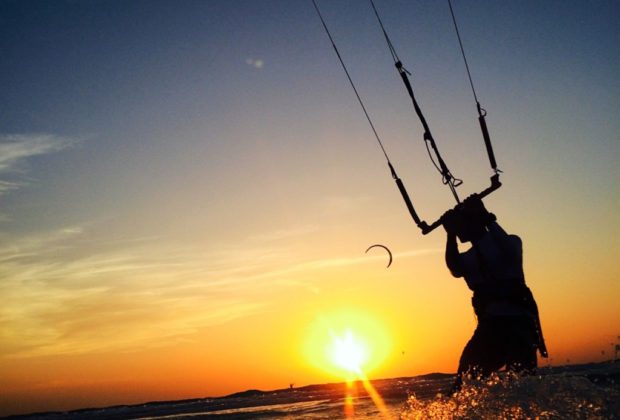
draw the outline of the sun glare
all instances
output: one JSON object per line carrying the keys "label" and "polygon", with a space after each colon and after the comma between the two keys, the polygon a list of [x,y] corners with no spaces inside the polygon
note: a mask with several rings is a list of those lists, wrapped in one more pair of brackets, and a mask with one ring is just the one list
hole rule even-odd
{"label": "sun glare", "polygon": [[309,327],[304,347],[306,358],[316,367],[338,378],[349,380],[361,378],[381,365],[387,357],[390,351],[390,341],[386,328],[364,310],[344,309],[320,315]]}
{"label": "sun glare", "polygon": [[350,372],[361,374],[361,368],[367,358],[366,346],[355,338],[351,330],[347,330],[343,337],[333,336],[332,349],[331,348],[332,362],[336,365]]}

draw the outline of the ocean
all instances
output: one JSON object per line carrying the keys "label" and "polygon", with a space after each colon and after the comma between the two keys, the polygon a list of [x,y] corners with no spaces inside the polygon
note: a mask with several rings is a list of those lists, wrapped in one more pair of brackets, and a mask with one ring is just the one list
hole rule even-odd
{"label": "ocean", "polygon": [[454,379],[454,375],[440,373],[410,377],[375,380],[370,381],[371,386],[363,382],[325,384],[270,391],[250,390],[219,398],[206,398],[87,409],[64,412],[41,413],[8,417],[12,419],[143,419],[347,419],[601,419],[620,419],[620,363],[606,363],[541,368],[536,375],[523,376],[501,373],[483,380],[472,378],[466,380],[461,392],[448,396],[446,392]]}

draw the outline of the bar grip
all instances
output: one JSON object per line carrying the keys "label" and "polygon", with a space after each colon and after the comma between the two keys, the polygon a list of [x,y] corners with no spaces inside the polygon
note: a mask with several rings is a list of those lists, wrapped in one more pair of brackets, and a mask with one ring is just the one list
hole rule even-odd
{"label": "bar grip", "polygon": [[415,210],[408,194],[401,179],[395,176],[395,181],[402,196],[404,200],[409,212],[416,224],[420,227],[422,223],[427,224],[421,221]]}
{"label": "bar grip", "polygon": [[[491,185],[487,188],[478,194],[479,198],[481,199],[487,196],[494,191],[501,187],[502,184],[499,180],[499,174],[495,173],[491,178]],[[430,225],[423,221],[420,223],[416,222],[421,229],[424,236],[443,224],[442,216],[441,217]]]}
{"label": "bar grip", "polygon": [[485,115],[481,115],[478,117],[481,129],[487,152],[491,166],[494,171],[497,171],[497,165],[492,146],[487,126],[485,119]]}
{"label": "bar grip", "polygon": [[497,173],[490,177],[491,181],[491,186],[479,193],[478,194],[479,198],[483,198],[487,196],[494,191],[501,187],[502,184],[499,180],[499,173],[498,175]]}

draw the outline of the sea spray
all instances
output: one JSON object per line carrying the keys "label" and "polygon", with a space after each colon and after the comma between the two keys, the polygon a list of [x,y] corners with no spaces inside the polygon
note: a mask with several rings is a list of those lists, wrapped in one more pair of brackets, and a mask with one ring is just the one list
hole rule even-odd
{"label": "sea spray", "polygon": [[537,376],[521,376],[508,374],[494,374],[488,378],[466,378],[461,391],[451,396],[439,394],[433,399],[422,400],[410,395],[400,416],[402,420],[424,419],[581,419],[596,420],[620,418],[620,391],[617,383],[610,386],[601,386],[582,376],[571,376],[560,374]]}

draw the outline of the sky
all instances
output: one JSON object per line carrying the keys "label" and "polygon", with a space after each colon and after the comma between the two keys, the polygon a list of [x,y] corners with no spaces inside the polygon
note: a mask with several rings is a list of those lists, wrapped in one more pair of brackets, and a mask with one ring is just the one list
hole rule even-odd
{"label": "sky", "polygon": [[[343,380],[324,355],[330,334],[354,334],[368,345],[367,377],[380,378],[455,371],[460,352],[476,325],[465,282],[451,277],[442,259],[445,235],[441,228],[424,237],[410,219],[377,144],[310,0],[153,1],[69,0],[52,2],[3,0],[0,6],[0,246],[0,415],[220,395],[252,388],[271,389]],[[484,200],[506,230],[523,238],[525,278],[537,298],[550,357],[540,365],[608,360],[620,333],[619,205],[620,5],[616,1],[453,1],[479,101],[488,112],[487,120],[504,186]],[[476,119],[476,109],[446,1],[375,0],[392,41],[411,78],[416,95],[443,156],[454,174],[465,181],[458,193],[462,198],[488,187],[491,173]],[[317,1],[391,159],[423,219],[433,221],[455,203],[426,155],[421,129],[368,2],[360,0]],[[375,242],[388,246],[394,255],[393,265],[386,270],[387,255],[379,249],[365,250]]]}

